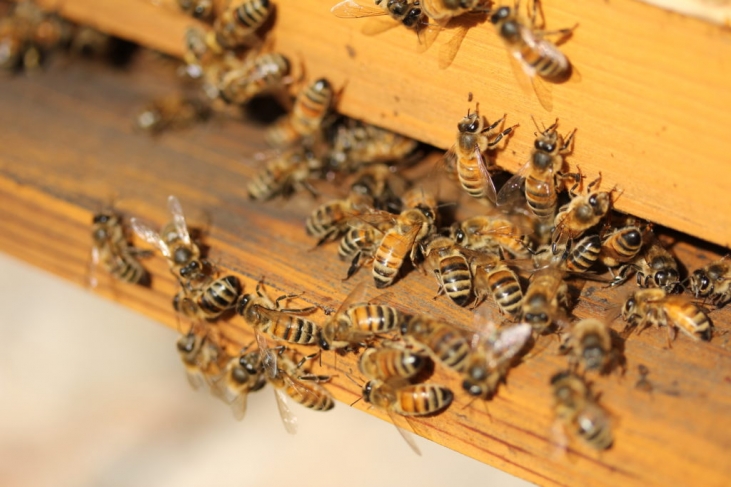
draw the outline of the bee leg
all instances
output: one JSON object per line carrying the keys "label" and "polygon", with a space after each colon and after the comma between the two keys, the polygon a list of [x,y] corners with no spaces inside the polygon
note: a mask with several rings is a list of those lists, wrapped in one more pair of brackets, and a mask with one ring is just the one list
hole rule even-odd
{"label": "bee leg", "polygon": [[565,139],[564,143],[559,150],[559,154],[563,155],[564,154],[568,153],[572,150],[570,148],[574,138],[576,131],[576,127],[570,134],[565,137]]}
{"label": "bee leg", "polygon": [[360,259],[362,254],[361,252],[358,252],[355,256],[351,262],[351,264],[348,269],[345,280],[347,280],[361,267],[360,263]]}
{"label": "bee leg", "polygon": [[549,31],[545,30],[539,30],[535,31],[536,35],[542,37],[555,36],[559,36],[552,42],[557,46],[559,46],[568,40],[572,36],[573,32],[578,26],[578,23],[571,27]]}
{"label": "bee leg", "polygon": [[488,142],[488,148],[491,148],[497,145],[503,138],[504,137],[512,133],[514,129],[518,127],[520,125],[518,124],[512,126],[507,128],[495,136],[495,137],[492,141]]}
{"label": "bee leg", "polygon": [[495,129],[498,126],[504,121],[507,115],[508,114],[504,114],[503,117],[500,118],[490,125],[484,128],[483,127],[482,133],[488,133]]}
{"label": "bee leg", "polygon": [[676,339],[677,333],[677,329],[673,326],[668,326],[667,343],[668,348],[672,348],[672,341]]}

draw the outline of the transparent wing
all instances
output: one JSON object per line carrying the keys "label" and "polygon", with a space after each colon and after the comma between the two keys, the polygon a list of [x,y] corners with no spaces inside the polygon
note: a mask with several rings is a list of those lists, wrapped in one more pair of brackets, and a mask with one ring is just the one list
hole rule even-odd
{"label": "transparent wing", "polygon": [[186,244],[190,244],[190,237],[187,226],[182,207],[177,197],[170,195],[168,198],[168,207],[173,217],[173,222],[178,235]]}
{"label": "transparent wing", "polygon": [[464,25],[461,25],[456,28],[453,36],[444,44],[442,46],[440,50],[438,62],[439,69],[446,69],[451,65],[455,58],[468,31],[468,27]]}
{"label": "transparent wing", "polygon": [[399,433],[404,440],[409,446],[417,455],[421,456],[421,452],[417,444],[413,435],[410,431],[404,429],[396,424],[395,416],[389,409],[388,414],[392,422]]}
{"label": "transparent wing", "polygon": [[284,392],[275,387],[274,391],[279,413],[286,430],[289,434],[296,434],[298,421],[296,416],[291,411],[288,405],[286,395]]}
{"label": "transparent wing", "polygon": [[534,91],[541,105],[547,112],[551,112],[553,110],[552,91],[550,85],[544,80],[539,76],[535,76],[531,78],[533,91]]}
{"label": "transparent wing", "polygon": [[416,51],[420,53],[427,51],[434,43],[439,34],[444,29],[438,25],[429,23],[424,23],[419,26],[417,30],[417,35],[419,43]]}
{"label": "transparent wing", "polygon": [[526,323],[522,323],[501,330],[500,334],[493,344],[493,350],[500,356],[501,360],[508,360],[515,356],[523,347],[530,338],[532,333],[532,327]]}
{"label": "transparent wing", "polygon": [[186,377],[190,385],[194,390],[198,390],[202,387],[207,384],[207,382],[202,372],[198,369],[191,369],[186,370]]}
{"label": "transparent wing", "polygon": [[384,17],[382,18],[370,18],[365,22],[361,31],[364,35],[371,36],[377,35],[392,29],[400,25],[401,23],[390,17]]}
{"label": "transparent wing", "polygon": [[478,146],[476,145],[474,150],[478,165],[482,178],[483,192],[488,200],[494,204],[497,202],[497,194],[495,186],[491,176],[487,168],[487,165],[484,157]]}
{"label": "transparent wing", "polygon": [[509,207],[517,204],[525,199],[524,187],[527,173],[529,172],[531,163],[527,162],[524,166],[503,185],[497,195],[497,205]]}
{"label": "transparent wing", "polygon": [[230,406],[235,419],[240,422],[245,416],[247,404],[248,392],[241,392],[231,401]]}
{"label": "transparent wing", "polygon": [[497,333],[497,326],[494,320],[494,313],[490,308],[482,306],[475,311],[473,315],[473,322],[476,333],[472,336],[471,346],[473,350],[477,349],[483,341],[493,341]]}
{"label": "transparent wing", "polygon": [[337,17],[342,18],[357,18],[379,16],[388,14],[388,12],[384,9],[375,5],[376,4],[367,6],[352,0],[345,0],[333,6],[330,11],[332,13]]}
{"label": "transparent wing", "polygon": [[167,258],[171,257],[170,249],[165,243],[159,234],[144,224],[136,218],[132,217],[130,220],[130,224],[133,230],[141,239],[154,246]]}
{"label": "transparent wing", "polygon": [[274,378],[278,376],[277,357],[276,353],[270,349],[266,340],[262,335],[255,331],[255,336],[260,352],[262,366],[266,371],[270,378]]}
{"label": "transparent wing", "polygon": [[96,271],[98,267],[99,261],[99,249],[94,245],[91,250],[90,263],[88,271],[89,275],[88,280],[90,288],[97,288],[98,282],[96,275]]}

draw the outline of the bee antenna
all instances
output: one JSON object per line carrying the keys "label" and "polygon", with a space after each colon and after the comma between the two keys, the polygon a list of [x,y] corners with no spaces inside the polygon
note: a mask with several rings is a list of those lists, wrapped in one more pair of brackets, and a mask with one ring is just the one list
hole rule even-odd
{"label": "bee antenna", "polygon": [[351,407],[362,399],[364,398],[361,396],[359,397],[356,400],[350,404]]}

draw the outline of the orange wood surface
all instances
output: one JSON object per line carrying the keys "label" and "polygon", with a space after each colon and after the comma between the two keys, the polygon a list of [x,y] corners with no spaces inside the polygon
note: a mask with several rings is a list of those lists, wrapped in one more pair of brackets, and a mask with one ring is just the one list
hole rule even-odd
{"label": "orange wood surface", "polygon": [[[130,72],[114,72],[84,65],[73,65],[38,76],[2,80],[0,105],[0,250],[86,287],[88,279],[91,216],[115,197],[115,207],[127,216],[139,216],[158,226],[168,221],[165,199],[170,193],[180,198],[191,226],[206,229],[204,240],[221,271],[238,274],[249,293],[263,275],[272,295],[304,291],[300,301],[335,308],[361,280],[371,281],[370,273],[362,271],[349,282],[341,282],[345,269],[332,245],[313,250],[314,241],[304,233],[303,220],[319,202],[306,195],[264,203],[248,202],[244,185],[257,170],[250,156],[262,148],[260,128],[220,118],[186,131],[151,138],[132,130],[132,114],[151,96],[172,88],[173,82],[145,64]],[[626,341],[627,374],[592,378],[594,392],[601,392],[601,403],[612,415],[616,445],[601,455],[573,440],[566,456],[553,459],[550,375],[566,366],[566,358],[556,355],[557,343],[551,339],[542,353],[511,371],[507,383],[492,402],[473,401],[460,391],[460,378],[438,368],[432,380],[450,386],[456,393],[455,403],[443,414],[433,418],[412,420],[401,425],[425,437],[541,485],[705,485],[727,485],[731,472],[728,454],[731,444],[731,354],[728,350],[730,335],[719,333],[710,344],[697,344],[681,336],[667,349],[665,330],[651,329]],[[163,260],[158,256],[145,261],[153,276],[152,289],[123,285],[102,275],[96,292],[152,317],[173,328],[179,327],[169,303],[177,288]],[[380,299],[405,311],[423,313],[466,326],[472,325],[472,313],[442,299],[432,300],[436,286],[432,276],[411,271]],[[337,375],[327,387],[341,402],[336,407],[346,407],[360,396],[358,388],[343,373],[358,374],[354,356],[334,358],[329,352],[322,357],[323,368]],[[581,298],[573,312],[577,317],[606,316],[616,311],[625,290],[610,292],[591,282],[581,289]],[[717,257],[723,250],[683,238],[672,247],[688,270]],[[235,346],[251,342],[251,330],[239,316],[216,325]],[[654,389],[651,395],[635,388],[638,363],[648,365]],[[710,313],[720,332],[730,329],[729,309]],[[382,441],[401,441],[396,431]],[[325,198],[336,191],[321,185]],[[170,360],[178,360],[171,342]],[[383,413],[371,408],[367,412],[383,417]],[[361,400],[354,407],[368,409]],[[459,211],[476,211],[469,205]]]}

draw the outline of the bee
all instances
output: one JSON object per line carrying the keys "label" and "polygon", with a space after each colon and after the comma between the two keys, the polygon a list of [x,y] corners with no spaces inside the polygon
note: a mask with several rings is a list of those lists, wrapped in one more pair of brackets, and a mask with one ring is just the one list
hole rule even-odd
{"label": "bee", "polygon": [[558,119],[552,125],[537,134],[529,161],[512,177],[503,186],[497,196],[497,202],[499,206],[515,204],[516,198],[523,194],[529,208],[540,222],[554,222],[558,199],[557,192],[564,187],[564,180],[575,175],[563,172],[565,164],[564,156],[571,152],[571,145],[575,134],[575,130],[564,138],[556,130]]}
{"label": "bee", "polygon": [[217,383],[218,389],[217,393],[231,408],[236,420],[242,420],[245,414],[248,394],[262,389],[267,383],[259,349],[245,354],[245,349],[237,356],[230,359],[226,365],[223,376]]}
{"label": "bee", "polygon": [[393,227],[393,222],[385,220],[377,225],[357,221],[350,227],[341,240],[339,246],[339,256],[341,260],[350,260],[351,263],[348,269],[345,280],[349,279],[355,272],[367,262],[372,262],[376,252],[380,244],[383,239],[384,233]]}
{"label": "bee", "polygon": [[185,13],[193,17],[203,21],[210,21],[214,16],[217,5],[216,0],[177,0],[177,3],[180,9]]}
{"label": "bee", "polygon": [[160,235],[135,218],[131,218],[131,225],[136,234],[141,238],[158,249],[167,260],[172,274],[177,278],[183,287],[190,287],[192,283],[207,280],[210,274],[210,264],[202,258],[199,246],[193,241],[188,230],[182,207],[177,197],[170,195],[168,199],[168,208],[174,219],[162,229]]}
{"label": "bee", "polygon": [[422,8],[428,17],[435,20],[446,21],[466,13],[477,12],[485,12],[489,11],[492,0],[421,0],[421,4]]}
{"label": "bee", "polygon": [[594,318],[587,318],[573,324],[570,330],[560,345],[559,351],[564,354],[570,353],[570,364],[574,369],[580,364],[584,370],[606,372],[615,359],[610,328],[603,322]]}
{"label": "bee", "polygon": [[213,382],[221,373],[221,362],[224,357],[223,351],[211,340],[207,336],[196,334],[192,329],[186,334],[181,336],[176,343],[176,347],[183,363],[185,367],[187,379],[192,388],[196,390],[206,385],[210,386]]}
{"label": "bee", "polygon": [[420,45],[420,51],[428,49],[434,41],[439,31],[436,27],[429,24],[428,18],[422,9],[419,0],[375,0],[375,6],[365,5],[355,0],[344,0],[331,8],[331,13],[340,18],[352,18],[375,17],[388,15],[394,20],[387,22],[369,22],[364,25],[363,31],[364,35],[374,35],[401,24],[407,28],[416,32],[418,36]]}
{"label": "bee", "polygon": [[536,270],[532,276],[523,298],[521,309],[521,320],[530,324],[537,333],[543,333],[553,322],[561,322],[565,315],[568,304],[568,287],[563,278],[561,271],[552,267]]}
{"label": "bee", "polygon": [[488,126],[486,119],[479,114],[479,104],[477,104],[475,112],[467,114],[458,124],[458,130],[457,141],[445,155],[445,160],[448,166],[455,166],[461,186],[469,195],[477,199],[486,199],[494,203],[496,202],[496,190],[485,160],[484,152],[498,145],[504,137],[513,132],[517,125],[508,128],[499,133],[494,134],[495,129],[504,121],[506,115]]}
{"label": "bee", "polygon": [[183,128],[191,125],[198,121],[207,120],[211,114],[211,108],[209,103],[198,97],[185,96],[181,93],[174,93],[151,101],[136,117],[136,123],[137,127],[152,134],[157,134],[166,130]]}
{"label": "bee", "polygon": [[665,248],[651,231],[647,236],[642,254],[632,263],[626,264],[617,270],[617,274],[613,280],[611,286],[619,285],[626,281],[634,270],[636,274],[637,283],[642,287],[658,287],[670,293],[679,291],[682,287],[680,281],[678,263],[671,253]]}
{"label": "bee", "polygon": [[631,224],[614,230],[602,238],[599,259],[603,264],[610,268],[619,266],[624,263],[634,261],[642,246],[643,240],[643,231],[639,226]]}
{"label": "bee", "polygon": [[393,168],[381,163],[375,163],[362,168],[356,173],[350,187],[351,193],[356,193],[370,196],[374,201],[374,208],[397,214],[403,210],[403,203],[399,195],[404,195],[407,183],[401,176],[394,172]]}
{"label": "bee", "polygon": [[279,412],[288,433],[295,434],[297,430],[297,421],[287,404],[286,396],[306,407],[316,411],[328,411],[334,407],[334,401],[330,393],[318,383],[330,380],[330,376],[319,376],[308,373],[303,373],[301,370],[305,362],[313,358],[319,354],[303,357],[299,362],[295,362],[286,352],[284,347],[270,349],[266,341],[260,334],[255,333],[261,356],[261,362],[265,370],[267,381],[273,385]]}
{"label": "bee", "polygon": [[[599,406],[586,383],[577,375],[569,371],[562,371],[551,377],[551,385],[553,389],[554,407],[554,412],[556,419],[556,425],[562,429],[567,428],[580,438],[588,445],[597,450],[606,450],[612,446],[613,440],[610,421],[606,412]],[[565,449],[567,442],[563,439],[560,446]]]}
{"label": "bee", "polygon": [[228,66],[220,75],[220,79],[218,83],[218,91],[220,98],[229,104],[238,105],[245,104],[255,96],[280,89],[290,80],[289,76],[291,65],[289,61],[284,55],[277,53],[266,53],[258,55],[253,55],[234,66]]}
{"label": "bee", "polygon": [[150,282],[150,275],[136,258],[147,255],[147,253],[133,247],[128,244],[120,216],[110,212],[105,212],[94,215],[92,227],[92,238],[93,242],[91,257],[90,284],[96,288],[97,282],[94,271],[99,263],[115,278],[126,283],[148,286]]}
{"label": "bee", "polygon": [[268,334],[274,339],[302,345],[313,345],[318,343],[320,339],[320,327],[312,321],[299,316],[312,313],[318,309],[314,306],[300,309],[282,308],[279,303],[299,295],[283,295],[273,301],[263,292],[263,283],[259,282],[256,288],[256,295],[245,294],[240,297],[236,305],[236,312],[242,316],[255,330]]}
{"label": "bee", "polygon": [[386,382],[396,379],[410,379],[418,375],[428,365],[429,360],[428,356],[415,352],[394,344],[379,348],[368,348],[361,355],[359,362],[359,369],[363,375],[371,379]]}
{"label": "bee", "polygon": [[720,307],[731,301],[731,266],[726,259],[729,256],[724,257],[700,269],[697,269],[690,277],[690,289],[696,298],[701,297],[710,297],[711,301],[715,306]]}
{"label": "bee", "polygon": [[275,122],[272,126],[268,128],[265,136],[266,142],[275,147],[286,147],[301,141],[311,144],[321,133],[324,121],[330,110],[334,95],[334,91],[330,82],[325,77],[316,80],[300,91],[295,100],[290,114],[284,116]]}
{"label": "bee", "polygon": [[357,286],[341,305],[338,310],[325,324],[322,328],[319,344],[323,350],[331,350],[348,349],[364,344],[376,335],[399,329],[403,320],[403,316],[399,310],[387,305],[380,305],[361,302],[365,289],[364,285]]}
{"label": "bee", "polygon": [[571,201],[560,208],[555,218],[555,229],[553,235],[554,253],[556,253],[556,247],[565,243],[569,240],[575,240],[591,228],[599,224],[609,211],[612,202],[610,192],[595,191],[591,190],[600,184],[601,178],[600,172],[599,177],[588,185],[586,195],[578,195],[575,191],[581,180],[581,175],[574,186],[570,190]]}
{"label": "bee", "polygon": [[624,332],[635,330],[639,333],[645,328],[652,325],[659,326],[664,326],[668,328],[668,347],[675,337],[678,329],[694,340],[710,341],[712,337],[712,325],[709,318],[702,309],[682,295],[668,295],[666,291],[660,288],[650,288],[636,290],[626,301],[621,312],[623,318],[628,324]]}
{"label": "bee", "polygon": [[317,173],[321,168],[321,160],[310,151],[302,149],[293,149],[276,156],[266,161],[265,165],[249,183],[247,187],[250,199],[260,201],[268,200],[280,195],[287,197],[297,190],[304,189],[308,190],[311,194],[316,195],[315,189],[309,184],[308,179]]}
{"label": "bee", "polygon": [[372,380],[365,384],[363,391],[363,399],[378,408],[404,416],[423,416],[435,414],[447,408],[453,400],[453,394],[451,390],[438,384],[408,384],[404,382],[394,380],[387,382]]}
{"label": "bee", "polygon": [[426,351],[435,362],[439,362],[446,367],[457,372],[462,372],[466,367],[471,350],[470,341],[471,336],[464,330],[455,327],[443,321],[417,315],[404,320],[401,325],[401,335],[405,341],[418,349]]}
{"label": "bee", "polygon": [[423,252],[426,257],[425,263],[434,273],[439,285],[438,295],[444,292],[457,306],[465,306],[469,301],[472,295],[473,280],[470,265],[463,251],[457,246],[452,238],[443,236],[433,236],[424,246]]}
{"label": "bee", "polygon": [[572,240],[564,244],[555,246],[555,253],[552,245],[544,245],[539,247],[534,256],[534,263],[537,268],[552,266],[564,271],[576,274],[584,274],[588,272],[598,260],[601,252],[601,240],[598,234],[594,234],[584,237],[574,244]]}
{"label": "bee", "polygon": [[242,45],[255,45],[261,42],[256,36],[256,32],[269,17],[273,9],[273,4],[268,0],[231,0],[226,7],[216,18],[213,25],[217,40],[220,45],[228,49],[236,48]]}
{"label": "bee", "polygon": [[235,276],[230,275],[214,280],[191,291],[185,288],[178,292],[173,299],[173,308],[186,317],[207,320],[214,320],[226,311],[234,307],[241,292],[240,280]]}
{"label": "bee", "polygon": [[536,29],[536,17],[539,10],[539,0],[534,0],[531,18],[527,20],[519,17],[519,0],[513,8],[505,6],[499,8],[491,15],[490,20],[495,26],[498,34],[505,43],[511,56],[511,67],[521,85],[528,91],[524,75],[529,79],[541,105],[549,112],[553,109],[548,86],[544,84],[543,80],[551,82],[561,82],[568,79],[572,73],[572,66],[564,54],[551,42],[544,37],[549,34],[560,34],[559,43],[569,37],[577,26],[550,32]]}
{"label": "bee", "polygon": [[499,253],[518,259],[527,258],[530,254],[530,248],[527,242],[527,237],[530,232],[508,216],[492,215],[477,215],[452,226],[450,234],[455,242],[470,250],[477,250],[492,253]]}
{"label": "bee", "polygon": [[533,328],[527,323],[523,323],[498,330],[497,326],[490,320],[484,324],[484,332],[476,336],[477,340],[467,361],[463,376],[463,388],[471,395],[488,399],[494,396],[500,383],[504,380],[515,356],[523,349],[531,337]]}
{"label": "bee", "polygon": [[472,270],[474,278],[474,286],[476,298],[474,308],[487,298],[485,297],[489,294],[498,306],[501,313],[509,316],[512,320],[516,320],[520,315],[522,311],[523,293],[521,285],[518,277],[512,269],[502,262],[495,255],[495,259],[498,263],[494,265],[477,265],[473,264]]}
{"label": "bee", "polygon": [[308,217],[306,221],[306,231],[308,235],[318,238],[318,246],[336,238],[346,229],[351,221],[357,216],[363,214],[373,207],[373,199],[367,195],[356,193],[351,193],[347,198],[343,199],[335,200],[325,203],[314,210]]}

